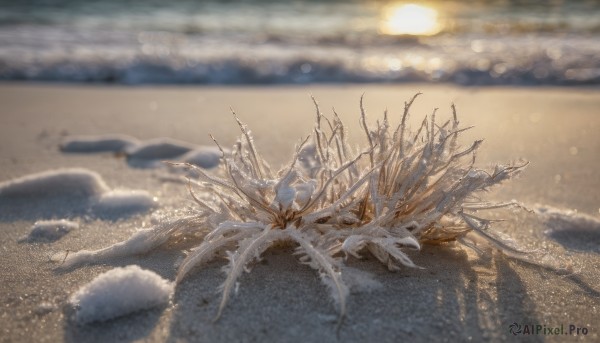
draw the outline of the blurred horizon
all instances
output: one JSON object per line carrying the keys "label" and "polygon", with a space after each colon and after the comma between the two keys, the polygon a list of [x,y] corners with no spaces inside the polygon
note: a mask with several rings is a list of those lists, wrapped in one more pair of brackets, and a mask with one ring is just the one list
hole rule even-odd
{"label": "blurred horizon", "polygon": [[197,1],[117,0],[7,1],[0,1],[0,80],[18,80],[136,84],[281,84],[373,82],[378,83],[423,82],[469,85],[599,85],[600,81],[600,4],[596,1],[429,1],[326,1],[306,0],[284,1],[257,0],[245,1]]}

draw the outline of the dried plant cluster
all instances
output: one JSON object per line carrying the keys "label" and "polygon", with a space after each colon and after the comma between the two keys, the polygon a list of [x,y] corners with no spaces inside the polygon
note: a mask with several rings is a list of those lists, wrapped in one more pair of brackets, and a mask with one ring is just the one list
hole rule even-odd
{"label": "dried plant cluster", "polygon": [[458,240],[470,246],[465,236],[470,232],[479,234],[504,250],[512,249],[488,231],[491,221],[475,215],[475,211],[520,205],[514,202],[493,203],[480,199],[481,192],[517,174],[525,165],[498,165],[491,172],[474,167],[476,152],[482,141],[476,141],[468,147],[462,149],[457,140],[459,134],[469,128],[460,128],[454,105],[452,119],[440,124],[436,123],[436,112],[426,118],[415,132],[407,129],[407,117],[417,95],[407,102],[399,124],[392,128],[386,112],[382,121],[369,128],[361,99],[361,122],[368,144],[361,150],[355,151],[348,145],[346,128],[335,111],[331,120],[322,115],[316,102],[316,120],[311,142],[308,137],[298,145],[289,164],[275,173],[257,151],[250,132],[234,113],[242,134],[229,154],[223,153],[223,162],[217,173],[211,173],[188,164],[200,177],[189,181],[189,192],[199,208],[197,213],[138,232],[128,240],[98,251],[82,251],[67,256],[64,266],[95,262],[111,257],[146,252],[162,245],[173,247],[184,241],[196,240],[199,244],[190,251],[179,267],[177,282],[181,281],[191,270],[225,253],[229,261],[225,269],[226,279],[222,286],[222,299],[217,317],[219,317],[239,278],[249,263],[259,259],[265,250],[282,243],[294,245],[301,261],[318,271],[324,284],[328,286],[339,308],[341,319],[345,313],[348,288],[342,277],[344,258],[350,255],[359,257],[368,251],[391,270],[399,269],[401,265],[415,267],[404,248],[420,249],[422,244],[438,244]]}

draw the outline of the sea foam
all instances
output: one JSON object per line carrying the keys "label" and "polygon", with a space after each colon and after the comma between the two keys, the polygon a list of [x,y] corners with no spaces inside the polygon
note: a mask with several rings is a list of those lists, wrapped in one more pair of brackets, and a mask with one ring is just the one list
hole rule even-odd
{"label": "sea foam", "polygon": [[60,145],[60,150],[64,152],[76,152],[80,153],[89,152],[122,152],[139,144],[138,140],[129,136],[117,134],[108,134],[110,135],[86,136],[74,136],[66,138]]}
{"label": "sea foam", "polygon": [[135,146],[128,150],[127,153],[128,158],[133,159],[169,159],[176,158],[194,149],[196,147],[189,143],[169,138],[157,138],[146,141]]}
{"label": "sea foam", "polygon": [[600,253],[600,218],[585,214],[579,213],[573,210],[560,209],[548,206],[539,205],[535,208],[535,212],[548,229],[544,233],[549,237],[568,249],[579,251],[587,251]]}
{"label": "sea foam", "polygon": [[20,241],[35,242],[52,242],[57,240],[61,238],[68,233],[74,229],[79,228],[79,223],[63,219],[59,220],[36,221],[29,235]]}
{"label": "sea foam", "polygon": [[107,135],[83,136],[74,136],[66,138],[60,146],[61,152],[78,153],[86,153],[109,152],[122,153],[126,155],[128,163],[131,167],[146,168],[156,168],[164,166],[164,161],[180,162],[189,163],[204,168],[208,169],[216,167],[220,163],[221,153],[218,148],[210,146],[200,146],[190,143],[170,138],[159,138],[142,141],[126,135],[116,134],[109,134]]}
{"label": "sea foam", "polygon": [[167,304],[174,289],[173,284],[152,271],[142,269],[136,265],[131,265],[126,267],[113,269],[100,275],[90,282],[82,287],[71,296],[69,302],[76,309],[75,320],[81,324],[108,320],[142,310],[148,309]]}
{"label": "sea foam", "polygon": [[94,205],[95,210],[103,212],[126,211],[144,211],[148,210],[156,205],[157,199],[152,197],[147,191],[139,190],[113,190],[104,193],[98,198]]}
{"label": "sea foam", "polygon": [[[73,206],[74,214],[82,214],[81,211],[92,210],[93,213],[102,217],[120,216],[127,214],[146,211],[153,207],[157,204],[157,199],[151,196],[148,192],[140,190],[111,190],[98,173],[82,168],[52,170],[28,175],[0,183],[0,202],[14,203],[16,201],[25,201],[24,205],[32,208],[38,206],[45,208],[56,206],[65,199],[70,202],[67,206]],[[66,208],[62,208],[63,213]]]}
{"label": "sea foam", "polygon": [[98,173],[82,168],[69,168],[63,169],[51,170],[28,175],[0,183],[0,198],[29,197],[83,196],[88,197],[96,196],[109,190],[109,188]]}
{"label": "sea foam", "polygon": [[208,169],[216,167],[219,163],[221,158],[221,152],[215,147],[199,147],[181,156],[179,160],[183,162],[192,164],[202,168]]}

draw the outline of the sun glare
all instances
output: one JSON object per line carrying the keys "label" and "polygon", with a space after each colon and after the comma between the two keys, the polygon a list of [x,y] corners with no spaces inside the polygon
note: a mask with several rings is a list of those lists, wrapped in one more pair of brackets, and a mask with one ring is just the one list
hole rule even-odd
{"label": "sun glare", "polygon": [[394,35],[432,35],[437,33],[441,30],[441,26],[438,20],[438,15],[437,11],[429,7],[413,4],[395,4],[384,9],[381,23],[380,24],[380,30],[383,34]]}

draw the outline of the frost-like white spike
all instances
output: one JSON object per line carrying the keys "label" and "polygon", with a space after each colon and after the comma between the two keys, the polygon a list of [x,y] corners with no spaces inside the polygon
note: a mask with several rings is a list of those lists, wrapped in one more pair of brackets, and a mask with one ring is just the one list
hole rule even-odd
{"label": "frost-like white spike", "polygon": [[179,282],[186,276],[191,269],[211,260],[221,248],[232,242],[235,242],[246,238],[257,231],[246,230],[229,237],[223,237],[210,241],[206,241],[189,253],[181,264],[178,271],[176,281]]}
{"label": "frost-like white spike", "polygon": [[347,237],[344,241],[342,245],[342,249],[345,253],[350,254],[356,257],[356,258],[360,258],[359,251],[367,244],[368,240],[365,236],[361,235],[354,235]]}
{"label": "frost-like white spike", "polygon": [[225,221],[220,224],[212,231],[205,236],[205,241],[210,241],[221,236],[227,235],[232,232],[245,231],[249,231],[254,232],[259,229],[265,226],[259,222],[247,222],[247,223],[231,221]]}
{"label": "frost-like white spike", "polygon": [[284,232],[285,232],[287,236],[300,245],[301,252],[305,253],[313,264],[312,267],[321,271],[321,278],[324,283],[329,286],[332,292],[332,296],[338,304],[340,308],[340,325],[346,311],[346,298],[349,293],[349,289],[344,283],[342,279],[340,270],[335,270],[334,268],[337,264],[337,262],[325,252],[313,245],[307,237],[297,230],[289,226]]}
{"label": "frost-like white spike", "polygon": [[117,243],[105,248],[93,251],[83,250],[73,253],[68,254],[59,268],[69,268],[88,263],[100,263],[108,259],[145,253],[165,243],[170,239],[173,232],[184,227],[194,227],[198,230],[202,230],[203,219],[196,217],[185,217],[174,221],[161,224],[153,228],[140,230],[127,240]]}
{"label": "frost-like white spike", "polygon": [[127,240],[123,242],[116,243],[108,247],[102,249],[91,251],[87,250],[83,250],[73,253],[68,254],[64,260],[64,263],[59,267],[64,268],[70,268],[78,265],[90,263],[96,263],[104,261],[108,259],[113,258],[144,253],[148,251],[154,247],[163,243],[168,239],[168,236],[161,236],[156,234],[155,230],[151,229],[140,230]]}
{"label": "frost-like white spike", "polygon": [[401,245],[412,247],[418,250],[422,249],[419,243],[415,238],[411,236],[406,236],[408,237],[401,238],[397,238],[395,239],[395,243]]}
{"label": "frost-like white spike", "polygon": [[222,291],[222,299],[215,320],[219,318],[229,298],[232,288],[244,269],[246,265],[254,259],[259,257],[263,251],[267,249],[274,240],[276,240],[282,236],[281,230],[273,230],[271,226],[266,226],[261,232],[243,240],[237,252],[230,257],[230,266],[227,271],[227,278],[221,287]]}
{"label": "frost-like white spike", "polygon": [[396,239],[390,238],[376,238],[371,241],[380,247],[391,256],[404,265],[409,267],[418,268],[407,255],[398,248],[396,244],[397,244]]}

